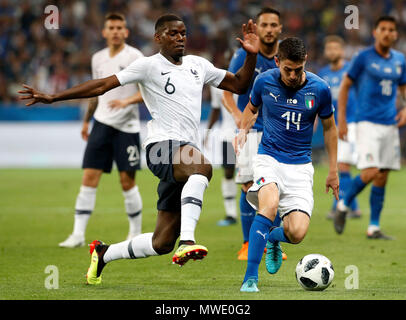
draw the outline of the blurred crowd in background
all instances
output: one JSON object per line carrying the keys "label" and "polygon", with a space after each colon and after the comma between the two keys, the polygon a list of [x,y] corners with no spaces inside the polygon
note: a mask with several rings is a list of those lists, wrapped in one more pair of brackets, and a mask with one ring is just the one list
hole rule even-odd
{"label": "blurred crowd in background", "polygon": [[[287,1],[219,0],[54,0],[50,1],[36,0],[0,0],[0,102],[3,106],[16,101],[16,91],[21,87],[21,83],[27,83],[49,93],[65,89],[90,78],[90,60],[93,53],[105,47],[105,42],[101,35],[104,17],[107,12],[121,12],[125,14],[130,32],[127,43],[140,49],[146,56],[154,54],[157,50],[152,41],[155,21],[161,15],[169,12],[177,14],[184,19],[188,32],[188,53],[201,55],[209,59],[218,67],[226,67],[228,62],[227,52],[235,51],[237,44],[236,37],[240,36],[241,24],[254,17],[263,6],[272,6],[282,13],[283,37],[296,36],[304,39],[309,53],[307,69],[316,73],[325,62],[323,58],[323,38],[329,34],[339,34],[346,40],[346,55],[349,60],[359,49],[371,44],[373,40],[371,35],[374,19],[383,14],[390,14],[396,17],[399,22],[399,40],[396,48],[406,53],[406,0],[364,0],[360,1],[318,0]],[[47,30],[44,26],[45,14],[44,9],[49,4],[56,5],[59,10],[59,30]],[[344,12],[347,5],[356,5],[359,10],[359,29],[346,30],[344,26],[345,18],[349,15]]]}

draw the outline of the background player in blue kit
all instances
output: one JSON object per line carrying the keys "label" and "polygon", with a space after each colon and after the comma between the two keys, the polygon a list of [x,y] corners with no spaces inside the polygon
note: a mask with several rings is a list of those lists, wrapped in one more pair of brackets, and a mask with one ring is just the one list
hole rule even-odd
{"label": "background player in blue kit", "polygon": [[[231,92],[224,91],[224,98],[226,102],[226,106],[233,116],[238,128],[240,129],[242,112],[249,101],[249,95],[256,77],[267,70],[277,68],[274,58],[278,49],[278,39],[282,31],[282,25],[280,19],[280,14],[276,9],[265,7],[256,16],[257,34],[260,40],[260,50],[257,56],[257,61],[253,78],[249,88],[245,93],[238,96],[237,106],[234,100]],[[238,260],[247,260],[248,254],[248,249],[249,231],[255,216],[255,210],[250,206],[246,200],[246,193],[253,182],[252,160],[257,151],[257,149],[263,130],[262,111],[259,111],[253,129],[257,131],[249,134],[247,143],[236,159],[236,183],[241,184],[240,209],[240,213],[243,236],[243,244],[238,254]],[[228,71],[235,72],[240,69],[244,62],[246,54],[244,50],[240,48],[235,53],[230,63]]]}
{"label": "background player in blue kit", "polygon": [[[248,260],[245,276],[240,291],[245,292],[258,292],[258,269],[266,243],[271,243],[266,254],[266,267],[269,273],[274,274],[279,270],[282,260],[279,242],[298,244],[302,241],[307,232],[313,207],[313,175],[314,171],[311,160],[311,145],[314,122],[317,116],[321,119],[329,161],[329,171],[326,181],[326,193],[330,187],[338,200],[339,185],[337,163],[337,131],[334,118],[330,90],[326,82],[314,74],[304,70],[307,54],[303,41],[297,38],[288,38],[280,42],[276,61],[279,68],[267,71],[256,78],[248,104],[243,113],[242,126],[236,140],[236,153],[244,145],[250,126],[250,119],[262,108],[264,131],[254,162],[254,183],[247,193],[247,199],[258,211],[250,230]],[[283,220],[283,227],[273,225],[278,212]]]}
{"label": "background player in blue kit", "polygon": [[400,170],[400,144],[398,127],[406,125],[406,111],[404,107],[398,114],[396,107],[396,95],[398,87],[404,99],[406,95],[406,66],[404,54],[391,48],[398,37],[396,20],[389,16],[382,16],[376,21],[373,32],[375,40],[374,45],[362,51],[354,58],[346,76],[344,77],[339,94],[338,104],[339,116],[339,135],[341,139],[346,139],[347,132],[346,109],[346,103],[350,87],[354,85],[357,92],[358,105],[356,113],[357,127],[357,143],[358,161],[357,166],[361,173],[352,182],[346,196],[337,205],[337,213],[334,220],[334,226],[337,233],[341,234],[344,229],[348,208],[351,202],[368,184],[372,182],[370,201],[371,214],[367,234],[367,238],[380,239],[394,239],[382,233],[380,226],[380,217],[384,202],[385,188],[390,170]]}
{"label": "background player in blue kit", "polygon": [[[319,71],[318,75],[326,81],[330,87],[332,98],[332,102],[335,109],[334,115],[337,124],[338,117],[337,102],[340,84],[343,77],[349,66],[349,62],[344,61],[344,41],[340,36],[334,35],[330,35],[325,38],[324,55],[329,63]],[[357,156],[355,146],[356,123],[355,119],[356,97],[354,88],[352,88],[349,93],[346,116],[349,132],[348,137],[348,141],[338,140],[338,166],[340,182],[340,191],[339,196],[341,200],[344,197],[351,182],[351,165],[356,165]],[[350,206],[350,211],[348,217],[355,218],[359,218],[361,215],[356,197],[355,197]],[[333,220],[336,207],[337,201],[333,198],[333,205],[331,210],[326,217]]]}

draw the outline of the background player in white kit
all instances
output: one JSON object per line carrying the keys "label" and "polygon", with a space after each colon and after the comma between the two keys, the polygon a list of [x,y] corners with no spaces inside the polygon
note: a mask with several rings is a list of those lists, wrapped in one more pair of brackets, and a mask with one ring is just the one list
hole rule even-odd
{"label": "background player in white kit", "polygon": [[[137,85],[130,84],[110,91],[99,97],[91,98],[84,120],[82,131],[82,136],[84,140],[88,141],[85,152],[82,166],[83,170],[82,184],[76,200],[74,228],[72,233],[65,241],[60,243],[60,247],[72,248],[85,245],[85,231],[91,214],[95,207],[97,187],[103,172],[110,173],[112,168],[113,159],[116,163],[119,171],[120,181],[123,192],[125,207],[129,222],[129,232],[127,237],[131,238],[141,233],[142,212],[142,200],[138,188],[135,183],[135,173],[140,167],[140,140],[139,136],[140,126],[138,105],[133,105],[129,108],[123,109],[111,109],[107,103],[111,100],[134,94],[138,89]],[[126,27],[125,17],[119,13],[111,13],[106,15],[102,34],[107,43],[107,47],[95,53],[92,57],[92,79],[104,78],[120,71],[129,65],[135,60],[143,56],[141,52],[125,43],[129,31]],[[88,134],[89,123],[94,113],[95,121],[90,135]]]}
{"label": "background player in white kit", "polygon": [[244,40],[238,39],[247,53],[243,67],[234,74],[215,67],[206,59],[191,55],[185,56],[186,36],[186,28],[182,19],[170,14],[160,17],[156,23],[154,39],[161,51],[150,57],[144,57],[136,60],[128,67],[114,75],[101,79],[91,80],[55,94],[44,94],[24,84],[25,89],[20,91],[21,99],[31,99],[27,106],[40,102],[47,103],[64,100],[97,96],[119,86],[134,82],[139,83],[143,99],[153,119],[148,124],[148,135],[143,144],[146,148],[148,168],[161,180],[158,186],[158,213],[155,231],[139,235],[132,239],[108,246],[99,240],[92,241],[91,252],[91,263],[87,275],[87,284],[101,284],[101,273],[107,262],[122,259],[133,259],[166,254],[172,251],[180,235],[179,247],[171,260],[181,266],[190,259],[201,259],[208,253],[207,248],[195,243],[195,229],[200,216],[204,192],[212,175],[212,166],[196,146],[200,142],[199,131],[203,85],[209,84],[231,92],[240,93],[246,90],[253,75],[259,46],[255,23],[251,20],[243,26],[242,31]]}
{"label": "background player in white kit", "polygon": [[[233,139],[237,128],[233,118],[224,105],[225,101],[223,98],[223,90],[210,86],[211,100],[211,105],[212,109],[209,117],[208,130],[212,129],[213,125],[217,122],[221,114],[222,119],[221,122],[220,134],[222,145],[222,166],[224,170],[224,176],[222,180],[221,187],[224,205],[226,214],[225,218],[218,221],[217,225],[222,226],[228,226],[237,223],[237,210],[236,201],[237,187],[234,179],[235,165],[236,161],[235,154],[232,144]],[[205,146],[207,145],[210,131],[208,131],[205,138]],[[237,99],[238,95],[234,95],[235,99]]]}

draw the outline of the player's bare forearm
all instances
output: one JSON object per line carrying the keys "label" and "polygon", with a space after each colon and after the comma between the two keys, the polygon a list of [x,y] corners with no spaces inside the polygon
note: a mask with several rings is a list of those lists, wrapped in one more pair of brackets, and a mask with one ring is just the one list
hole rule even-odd
{"label": "player's bare forearm", "polygon": [[257,116],[258,108],[255,107],[249,102],[245,108],[242,114],[241,127],[240,129],[243,130],[247,133],[252,128],[255,123],[255,121]]}
{"label": "player's bare forearm", "polygon": [[19,91],[20,95],[21,93],[20,99],[23,100],[31,99],[33,100],[26,104],[28,106],[32,105],[36,103],[52,103],[57,101],[61,101],[73,99],[88,98],[95,97],[101,95],[110,90],[116,87],[121,86],[116,76],[114,75],[106,78],[90,80],[66,90],[51,95],[42,93],[35,89],[24,84],[24,90]]}
{"label": "player's bare forearm", "polygon": [[53,95],[53,102],[57,101],[61,101],[73,99],[86,98],[96,97],[103,94],[108,91],[116,87],[121,86],[116,76],[114,75],[106,78],[90,80],[69,89],[60,92]]}
{"label": "player's bare forearm", "polygon": [[124,108],[128,106],[128,105],[135,104],[142,102],[143,102],[143,98],[142,97],[141,92],[137,92],[137,93],[131,96],[126,98],[109,101],[109,106],[112,108]]}
{"label": "player's bare forearm", "polygon": [[90,121],[94,114],[96,109],[97,109],[98,102],[98,98],[96,97],[94,97],[89,99],[89,103],[84,117],[84,122],[90,122]]}
{"label": "player's bare forearm", "polygon": [[328,192],[328,189],[331,188],[335,197],[338,201],[339,183],[338,175],[337,156],[337,148],[338,140],[337,129],[335,124],[334,115],[333,115],[326,119],[322,119],[323,131],[325,144],[327,151],[329,162],[329,171],[328,176],[326,182],[326,192]]}
{"label": "player's bare forearm", "polygon": [[248,53],[247,51],[247,55],[244,62],[243,66],[234,74],[227,71],[226,75],[222,82],[220,83],[219,88],[229,91],[233,93],[242,94],[246,92],[253,77],[256,64],[257,55],[253,53]]}
{"label": "player's bare forearm", "polygon": [[402,108],[399,111],[396,117],[397,125],[398,127],[402,127],[406,125],[406,85],[402,85],[398,87],[399,93],[400,91],[401,104]]}
{"label": "player's bare forearm", "polygon": [[339,133],[339,137],[344,140],[346,135],[347,135],[347,123],[346,118],[347,106],[348,96],[350,88],[351,87],[353,82],[352,81],[347,75],[345,75],[342,81],[340,86],[337,105],[338,109],[338,113]]}
{"label": "player's bare forearm", "polygon": [[228,91],[224,91],[223,94],[222,102],[226,109],[232,116],[238,128],[241,126],[241,121],[242,113],[238,108],[235,102],[233,95],[233,93]]}

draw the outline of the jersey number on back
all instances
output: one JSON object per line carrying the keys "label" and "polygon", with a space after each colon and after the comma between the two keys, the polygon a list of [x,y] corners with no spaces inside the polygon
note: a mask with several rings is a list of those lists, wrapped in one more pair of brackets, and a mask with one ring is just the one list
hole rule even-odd
{"label": "jersey number on back", "polygon": [[296,112],[287,111],[280,117],[285,118],[286,118],[286,130],[289,130],[290,128],[290,123],[296,125],[296,128],[298,132],[300,129],[300,123],[302,114],[300,113],[298,113],[297,118],[296,120]]}

